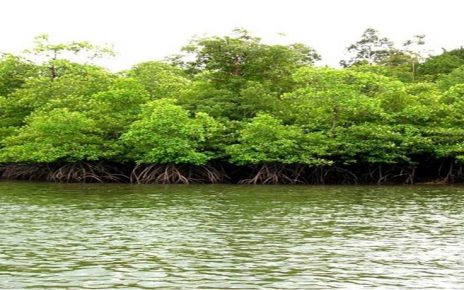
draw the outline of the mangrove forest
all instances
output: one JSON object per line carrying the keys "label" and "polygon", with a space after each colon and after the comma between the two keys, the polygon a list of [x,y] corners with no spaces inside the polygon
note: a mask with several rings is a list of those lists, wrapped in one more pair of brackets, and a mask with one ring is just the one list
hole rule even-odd
{"label": "mangrove forest", "polygon": [[327,184],[450,183],[464,181],[464,48],[458,48],[433,55],[424,52],[425,37],[417,34],[399,46],[369,27],[358,41],[348,46],[346,56],[338,68],[316,65],[322,56],[306,44],[269,44],[239,28],[229,35],[193,38],[179,53],[161,61],[146,61],[124,71],[114,72],[95,64],[96,59],[113,55],[112,48],[86,42],[52,43],[46,34],[36,37],[34,47],[22,54],[0,54],[0,178],[9,179],[63,182],[199,183],[284,184]]}

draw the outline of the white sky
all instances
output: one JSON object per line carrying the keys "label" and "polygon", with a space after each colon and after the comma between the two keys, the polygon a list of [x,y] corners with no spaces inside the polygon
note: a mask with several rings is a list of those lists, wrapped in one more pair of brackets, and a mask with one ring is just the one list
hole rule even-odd
{"label": "white sky", "polygon": [[[315,48],[323,57],[321,64],[336,66],[343,57],[346,47],[359,39],[363,31],[369,27],[375,28],[398,44],[416,34],[426,34],[427,47],[439,53],[441,47],[452,49],[464,45],[464,1],[460,0],[268,0],[6,0],[0,0],[0,26],[1,32],[0,51],[16,53],[32,46],[33,37],[42,33],[48,33],[52,41],[88,40],[96,44],[113,43],[118,54],[114,59],[107,60],[102,64],[114,70],[124,69],[144,60],[162,59],[166,56],[176,53],[194,35],[223,35],[238,27],[247,29],[257,36],[262,37],[265,42],[278,43],[302,42]],[[279,36],[282,32],[287,36]]]}

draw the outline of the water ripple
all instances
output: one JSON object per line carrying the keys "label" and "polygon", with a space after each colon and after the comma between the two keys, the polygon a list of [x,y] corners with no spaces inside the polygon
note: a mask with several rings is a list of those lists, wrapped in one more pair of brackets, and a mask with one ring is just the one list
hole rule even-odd
{"label": "water ripple", "polygon": [[104,288],[145,289],[161,288],[214,289],[324,289],[333,288],[356,289],[382,288],[387,289],[462,289],[464,282],[464,187],[377,187],[189,186],[67,185],[0,182],[0,289],[41,288],[98,289]]}

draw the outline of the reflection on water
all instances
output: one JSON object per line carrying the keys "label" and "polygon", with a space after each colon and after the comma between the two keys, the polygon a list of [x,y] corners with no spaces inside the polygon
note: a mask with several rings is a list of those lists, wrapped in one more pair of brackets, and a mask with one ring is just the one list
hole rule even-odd
{"label": "reflection on water", "polygon": [[229,288],[304,289],[351,288],[360,289],[373,287],[392,288],[464,288],[464,187],[378,187],[260,186],[197,186],[67,185],[40,183],[22,183],[0,182],[0,288],[174,288]]}

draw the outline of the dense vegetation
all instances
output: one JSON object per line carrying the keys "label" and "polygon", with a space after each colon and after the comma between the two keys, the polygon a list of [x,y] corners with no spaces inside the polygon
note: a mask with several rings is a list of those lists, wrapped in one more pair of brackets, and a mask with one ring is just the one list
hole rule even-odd
{"label": "dense vegetation", "polygon": [[[92,64],[91,59],[113,53],[110,49],[85,42],[52,44],[45,35],[38,38],[28,57],[5,54],[0,59],[0,172],[2,178],[74,182],[197,183],[235,182],[246,183],[319,183],[452,182],[462,180],[464,157],[464,48],[459,48],[434,56],[426,56],[421,51],[425,36],[416,36],[399,49],[373,29],[367,29],[359,41],[348,47],[349,58],[341,62],[342,69],[314,66],[320,55],[304,44],[269,45],[239,29],[232,36],[198,38],[193,40],[177,55],[164,62],[154,61],[141,63],[126,71],[114,73]],[[88,60],[84,63],[69,60],[74,56]]]}

